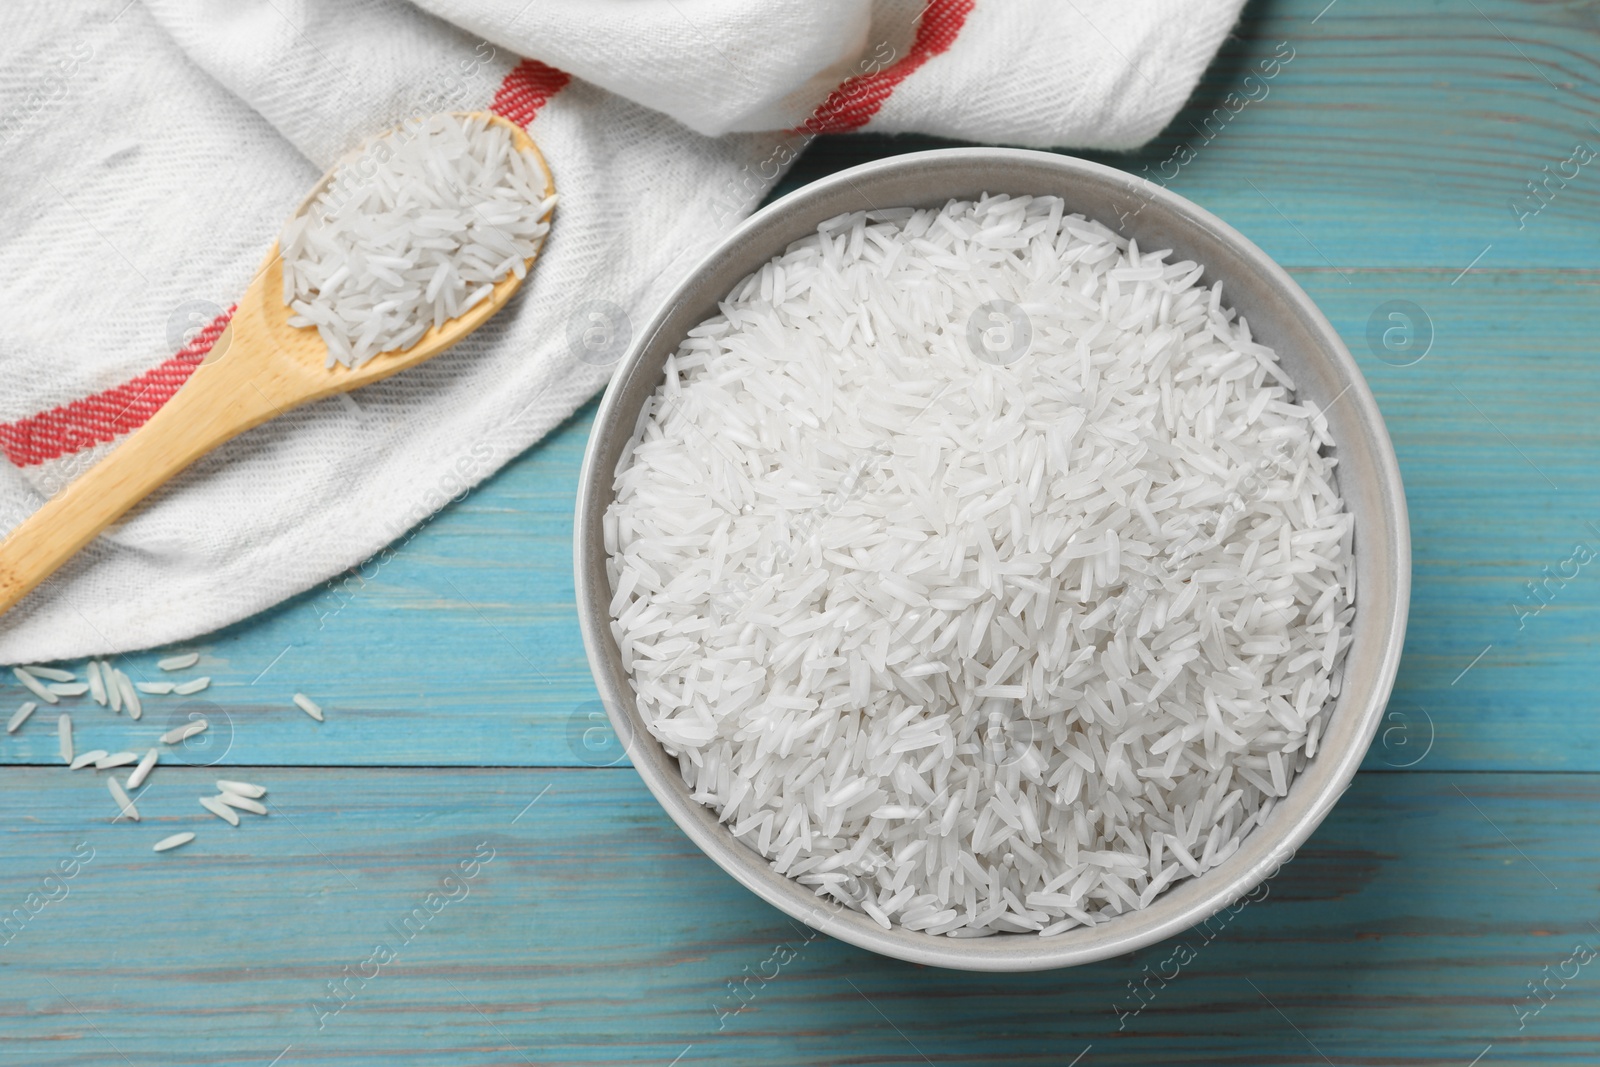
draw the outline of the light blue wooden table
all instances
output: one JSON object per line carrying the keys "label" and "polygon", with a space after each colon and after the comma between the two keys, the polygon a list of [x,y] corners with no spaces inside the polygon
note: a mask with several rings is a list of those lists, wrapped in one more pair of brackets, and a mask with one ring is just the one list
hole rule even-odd
{"label": "light blue wooden table", "polygon": [[[0,913],[41,892],[50,900],[0,937],[0,1062],[31,1067],[220,1065],[899,1064],[1596,1064],[1600,1055],[1600,791],[1600,562],[1576,563],[1600,549],[1600,159],[1539,200],[1519,199],[1583,142],[1600,151],[1600,6],[1590,2],[1286,0],[1253,5],[1186,112],[1146,151],[1106,162],[1155,175],[1237,226],[1292,271],[1346,337],[1386,414],[1406,479],[1415,547],[1415,591],[1404,664],[1385,727],[1353,789],[1262,900],[1222,923],[1121,959],[1047,975],[987,976],[934,971],[880,958],[808,933],[734,884],[687,842],[592,725],[595,705],[572,606],[570,513],[592,407],[429,524],[386,565],[198,642],[213,689],[190,702],[151,697],[152,716],[204,709],[212,730],[151,781],[138,830],[84,814],[108,804],[103,783],[59,770],[54,733],[37,720],[0,745]],[[232,832],[195,807],[194,797],[221,774],[269,784],[271,815]],[[868,137],[817,142],[785,188],[854,162],[928,145]],[[1417,345],[1384,333],[1388,301],[1410,301]],[[185,852],[154,857],[152,835],[192,827],[204,835]],[[1284,41],[1294,58],[1267,82],[1245,80]],[[328,707],[320,727],[286,703],[301,689]],[[155,655],[136,655],[124,667],[149,677]],[[1222,104],[1231,91],[1256,97],[1235,114]],[[64,860],[75,876],[46,881]]]}

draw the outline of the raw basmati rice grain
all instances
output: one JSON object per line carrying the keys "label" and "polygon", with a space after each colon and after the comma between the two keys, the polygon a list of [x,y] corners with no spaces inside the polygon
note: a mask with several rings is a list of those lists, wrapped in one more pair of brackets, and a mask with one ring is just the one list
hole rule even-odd
{"label": "raw basmati rice grain", "polygon": [[247,798],[258,799],[266,794],[266,789],[258,785],[244,782],[229,780],[217,780],[215,784],[219,791]]}
{"label": "raw basmati rice grain", "polygon": [[136,763],[139,758],[138,754],[133,752],[120,752],[111,754],[104,754],[95,761],[96,769],[109,769],[128,765]]}
{"label": "raw basmati rice grain", "polygon": [[256,800],[241,796],[224,790],[215,798],[219,803],[242,810],[251,812],[258,815],[267,815],[267,808]]}
{"label": "raw basmati rice grain", "polygon": [[166,695],[172,693],[177,683],[167,682],[141,682],[135,683],[135,687],[139,692],[150,695]]}
{"label": "raw basmati rice grain", "polygon": [[1352,621],[1351,519],[1337,493],[1327,422],[1203,276],[1203,266],[1147,250],[1049,198],[991,196],[929,210],[893,209],[837,217],[744,280],[671,356],[617,470],[605,528],[615,636],[644,722],[677,761],[691,795],[779,872],[882,923],[955,937],[1028,932],[1050,935],[1137,909],[1231,857],[1305,767],[1333,700]]}
{"label": "raw basmati rice grain", "polygon": [[92,699],[98,704],[105,707],[108,703],[108,698],[103,677],[98,662],[91,660],[88,665],[86,672]]}
{"label": "raw basmati rice grain", "polygon": [[174,686],[173,694],[183,696],[195,694],[206,689],[210,683],[209,675]]}
{"label": "raw basmati rice grain", "polygon": [[22,704],[8,721],[6,730],[8,734],[13,733],[24,724],[37,708],[37,703],[30,701]]}
{"label": "raw basmati rice grain", "polygon": [[142,785],[159,759],[159,753],[157,749],[151,748],[145,754],[127,780],[127,789],[136,789]]}
{"label": "raw basmati rice grain", "polygon": [[119,670],[115,670],[115,681],[122,698],[124,705],[128,708],[131,718],[137,721],[142,717],[142,702],[134,685],[127,675]]}
{"label": "raw basmati rice grain", "polygon": [[59,751],[63,761],[70,766],[74,757],[72,729],[72,721],[69,714],[63,713],[58,717],[58,735]]}
{"label": "raw basmati rice grain", "polygon": [[87,683],[77,682],[53,682],[48,685],[48,689],[58,696],[78,696],[88,692],[89,687]]}
{"label": "raw basmati rice grain", "polygon": [[199,662],[200,656],[199,652],[190,652],[166,657],[157,661],[157,667],[164,671],[175,671],[190,668]]}
{"label": "raw basmati rice grain", "polygon": [[411,347],[428,328],[458,317],[489,295],[494,283],[514,273],[520,278],[545,237],[555,200],[550,180],[536,154],[517,149],[509,129],[484,117],[441,114],[412,120],[364,147],[358,158],[342,166],[319,196],[285,225],[279,240],[283,261],[283,301],[294,313],[290,325],[316,328],[328,348],[328,365],[359,366],[377,353]]}
{"label": "raw basmati rice grain", "polygon": [[318,722],[324,722],[323,708],[302,693],[295,693],[292,698],[294,703],[307,714]]}
{"label": "raw basmati rice grain", "polygon": [[73,672],[58,668],[54,668],[46,666],[30,665],[22,668],[32,676],[52,682],[69,683],[76,681],[76,677]]}
{"label": "raw basmati rice grain", "polygon": [[204,731],[208,728],[208,722],[202,718],[172,729],[163,734],[160,739],[165,744],[176,744],[195,736]]}
{"label": "raw basmati rice grain", "polygon": [[59,702],[59,697],[27,671],[22,668],[18,667],[12,670],[13,675],[19,682],[42,700],[49,704],[55,704]]}
{"label": "raw basmati rice grain", "polygon": [[124,816],[136,822],[141,821],[141,817],[136,807],[123,788],[114,777],[108,777],[107,782],[109,791],[120,809],[120,817]]}
{"label": "raw basmati rice grain", "polygon": [[219,798],[207,797],[199,797],[199,803],[208,810],[231,825],[236,827],[240,825],[239,815]]}
{"label": "raw basmati rice grain", "polygon": [[69,769],[78,770],[93,764],[109,754],[105,749],[96,749],[84,753],[76,754],[69,764]]}
{"label": "raw basmati rice grain", "polygon": [[193,832],[181,832],[161,839],[153,847],[153,851],[161,852],[180,847],[194,841],[196,836]]}

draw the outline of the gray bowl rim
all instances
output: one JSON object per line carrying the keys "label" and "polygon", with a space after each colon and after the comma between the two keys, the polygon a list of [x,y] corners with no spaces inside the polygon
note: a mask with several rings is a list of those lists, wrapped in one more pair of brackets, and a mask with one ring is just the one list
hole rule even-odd
{"label": "gray bowl rim", "polygon": [[[970,971],[1017,972],[1082,965],[1135,951],[1185,931],[1227,908],[1238,910],[1306,841],[1350,784],[1377,730],[1397,673],[1406,628],[1410,589],[1410,542],[1406,503],[1399,467],[1383,418],[1357,364],[1326,317],[1284,269],[1230,225],[1182,196],[1137,176],[1076,157],[1026,149],[952,148],[907,153],[846,169],[812,182],[755,213],[719,242],[669,293],[619,363],[597,412],[582,464],[574,513],[575,595],[586,654],[606,711],[636,770],[668,815],[702,851],[740,884],[787,915],[846,943],[910,963]],[[1346,387],[1340,393],[1370,457],[1380,515],[1363,527],[1358,515],[1356,633],[1381,629],[1380,656],[1355,687],[1348,672],[1322,740],[1341,734],[1340,748],[1322,748],[1268,817],[1229,858],[1203,875],[1180,882],[1143,909],[1047,938],[1013,933],[965,940],[879,926],[866,915],[814,896],[811,890],[774,871],[758,853],[736,840],[709,809],[691,800],[676,761],[642,725],[612,636],[601,517],[612,498],[613,465],[600,469],[611,437],[632,438],[639,404],[624,404],[638,374],[649,374],[652,393],[667,352],[676,350],[684,330],[716,310],[705,304],[704,281],[731,261],[749,265],[710,299],[719,300],[746,274],[782,251],[809,228],[845,210],[942,202],[938,196],[914,195],[874,203],[867,194],[923,174],[947,178],[947,199],[972,196],[974,169],[994,176],[975,186],[1024,196],[1039,189],[1008,187],[1008,173],[1035,172],[1073,207],[1069,189],[1078,182],[1138,200],[1169,223],[1220,243],[1240,258],[1267,292],[1317,342],[1304,358],[1327,360]],[[1371,604],[1373,581],[1363,573],[1362,543],[1375,540],[1389,548],[1376,565],[1389,595]],[[661,336],[692,299],[694,313],[676,336]],[[859,206],[836,208],[840,197],[854,196]]]}

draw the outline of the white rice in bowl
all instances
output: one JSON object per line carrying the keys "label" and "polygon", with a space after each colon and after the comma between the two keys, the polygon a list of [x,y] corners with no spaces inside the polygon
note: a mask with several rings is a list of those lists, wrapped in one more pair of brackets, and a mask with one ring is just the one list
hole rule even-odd
{"label": "white rice in bowl", "polygon": [[1062,931],[1146,906],[1164,890],[1229,858],[1311,759],[1335,696],[1353,612],[1352,521],[1337,493],[1326,423],[1213,288],[1199,287],[1203,267],[1146,251],[1049,197],[991,197],[932,210],[884,210],[836,217],[744,281],[672,356],[619,465],[605,529],[614,634],[646,724],[678,762],[693,795],[781,873],[890,925],[951,936]]}

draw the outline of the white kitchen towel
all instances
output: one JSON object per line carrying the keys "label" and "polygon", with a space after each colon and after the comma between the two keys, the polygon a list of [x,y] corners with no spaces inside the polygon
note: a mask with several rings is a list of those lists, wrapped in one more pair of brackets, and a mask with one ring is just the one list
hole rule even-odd
{"label": "white kitchen towel", "polygon": [[436,360],[363,391],[291,412],[208,455],[87,549],[0,621],[0,663],[106,654],[186,639],[245,617],[363,562],[546,434],[603,386],[631,332],[677,279],[757,203],[812,135],[828,131],[906,131],[1038,147],[1135,148],[1172,119],[1237,17],[1242,0],[614,0],[55,0],[4,5],[0,20],[0,287],[10,323],[0,342],[0,524],[7,531],[158,409],[206,353],[284,219],[321,172],[363,139],[418,113],[492,108],[526,126],[548,159],[561,195],[552,233],[523,293],[481,332]]}

